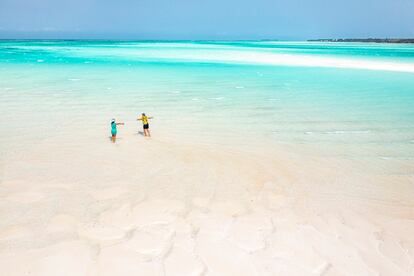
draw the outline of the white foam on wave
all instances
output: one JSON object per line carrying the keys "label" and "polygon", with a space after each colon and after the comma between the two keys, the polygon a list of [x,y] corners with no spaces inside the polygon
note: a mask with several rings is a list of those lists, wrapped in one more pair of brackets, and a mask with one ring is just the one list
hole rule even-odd
{"label": "white foam on wave", "polygon": [[369,130],[334,130],[330,131],[306,131],[303,133],[308,134],[364,134],[371,133],[371,131]]}
{"label": "white foam on wave", "polygon": [[[244,50],[240,50],[236,47],[229,47],[225,50],[215,49],[204,49],[200,51],[194,51],[191,49],[176,51],[167,51],[164,49],[159,49],[149,52],[147,51],[136,51],[129,53],[128,57],[134,56],[138,58],[161,59],[165,61],[170,59],[175,60],[193,62],[211,62],[230,63],[253,64],[311,67],[328,67],[358,69],[377,70],[407,72],[414,73],[414,63],[379,60],[371,60],[360,58],[349,58],[308,55],[304,54],[288,54],[266,51],[253,50],[249,51]],[[113,54],[118,54],[125,55],[126,53],[119,52]]]}
{"label": "white foam on wave", "polygon": [[72,81],[79,81],[82,79],[74,78],[70,78],[67,80]]}
{"label": "white foam on wave", "polygon": [[380,156],[379,158],[383,160],[389,160],[393,157],[385,156]]}
{"label": "white foam on wave", "polygon": [[44,60],[40,59],[38,59],[37,62],[40,63],[44,62]]}
{"label": "white foam on wave", "polygon": [[323,132],[326,134],[358,134],[369,133],[372,131],[368,130],[332,130],[334,131],[329,131]]}
{"label": "white foam on wave", "polygon": [[[276,52],[266,49],[262,50],[252,49],[247,50],[241,47],[233,46],[206,47],[189,43],[188,45],[179,45],[181,49],[177,49],[172,44],[152,45],[149,44],[144,47],[118,48],[116,49],[92,49],[78,48],[66,54],[86,57],[96,56],[118,58],[145,60],[185,62],[202,62],[248,64],[255,64],[285,66],[314,67],[326,67],[373,70],[393,71],[414,73],[414,63],[410,62],[401,62],[390,60],[372,60],[360,57],[336,57],[323,55],[291,54]],[[263,73],[257,72],[261,77]]]}
{"label": "white foam on wave", "polygon": [[329,67],[340,68],[359,69],[374,70],[393,71],[414,73],[414,64],[410,63],[366,60],[362,59],[349,59],[332,57],[301,55],[282,54],[276,53],[254,52],[246,53],[239,51],[233,51],[224,55],[217,55],[213,56],[209,54],[202,56],[194,57],[209,61],[223,62],[246,63],[264,64],[271,65],[298,66],[305,67]]}

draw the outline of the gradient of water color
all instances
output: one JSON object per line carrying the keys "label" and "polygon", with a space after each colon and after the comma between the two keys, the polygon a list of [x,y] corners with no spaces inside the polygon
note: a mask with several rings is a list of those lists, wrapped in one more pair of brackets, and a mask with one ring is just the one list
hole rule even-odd
{"label": "gradient of water color", "polygon": [[394,160],[413,163],[414,156],[414,45],[379,44],[248,41],[223,42],[97,41],[0,41],[0,104],[2,120],[0,153],[5,153],[48,137],[61,130],[80,135],[86,130],[96,128],[103,131],[104,139],[111,118],[116,117],[122,120],[131,120],[142,110],[156,117],[154,127],[173,136],[185,136],[204,141],[231,141],[235,139],[252,144],[272,143],[309,146],[324,154],[348,158],[383,160]]}

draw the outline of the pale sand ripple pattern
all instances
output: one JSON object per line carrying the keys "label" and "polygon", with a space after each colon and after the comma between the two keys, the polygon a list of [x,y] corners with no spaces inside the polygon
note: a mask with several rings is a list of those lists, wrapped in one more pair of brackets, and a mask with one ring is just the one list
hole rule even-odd
{"label": "pale sand ripple pattern", "polygon": [[29,275],[36,276],[77,275],[94,276],[165,275],[169,276],[256,275],[414,275],[414,210],[412,177],[397,178],[354,171],[343,161],[321,160],[315,157],[290,155],[278,149],[255,153],[188,143],[167,141],[161,137],[147,140],[132,134],[114,145],[87,132],[80,140],[65,144],[66,135],[51,138],[21,155],[11,156],[5,166],[0,189],[0,275],[15,276]]}

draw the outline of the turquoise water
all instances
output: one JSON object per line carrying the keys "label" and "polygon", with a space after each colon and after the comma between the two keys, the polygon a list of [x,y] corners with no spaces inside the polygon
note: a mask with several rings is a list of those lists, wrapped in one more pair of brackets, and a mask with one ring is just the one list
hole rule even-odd
{"label": "turquoise water", "polygon": [[156,117],[153,125],[154,131],[167,132],[173,136],[185,136],[201,140],[228,141],[236,138],[251,144],[272,143],[309,146],[325,154],[350,158],[363,158],[404,160],[410,162],[414,159],[414,45],[380,44],[247,41],[228,42],[86,41],[0,41],[0,104],[2,119],[0,153],[47,138],[62,129],[71,129],[76,136],[89,129],[102,129],[105,140],[111,117],[130,122],[134,116],[144,111]]}

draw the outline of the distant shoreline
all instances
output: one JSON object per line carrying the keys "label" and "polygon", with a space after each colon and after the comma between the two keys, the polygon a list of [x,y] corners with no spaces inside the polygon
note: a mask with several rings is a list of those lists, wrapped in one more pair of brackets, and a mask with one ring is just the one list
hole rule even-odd
{"label": "distant shoreline", "polygon": [[168,39],[115,39],[107,38],[109,39],[95,38],[0,38],[0,42],[31,42],[35,41],[58,42],[75,42],[79,41],[90,42],[153,42],[199,42],[199,43],[206,42],[296,42],[300,41],[301,42],[305,41],[310,42],[350,42],[373,43],[407,43],[414,44],[414,38],[406,39],[391,38],[391,39],[372,38],[362,39],[319,39],[297,40],[264,39],[244,39],[228,40],[224,39],[218,40],[213,39],[209,40],[205,40],[203,39],[199,40],[183,39],[172,40]]}
{"label": "distant shoreline", "polygon": [[368,38],[364,39],[311,39],[306,41],[313,42],[357,42],[376,43],[414,43],[414,39],[408,39],[388,38],[384,39],[376,38]]}

